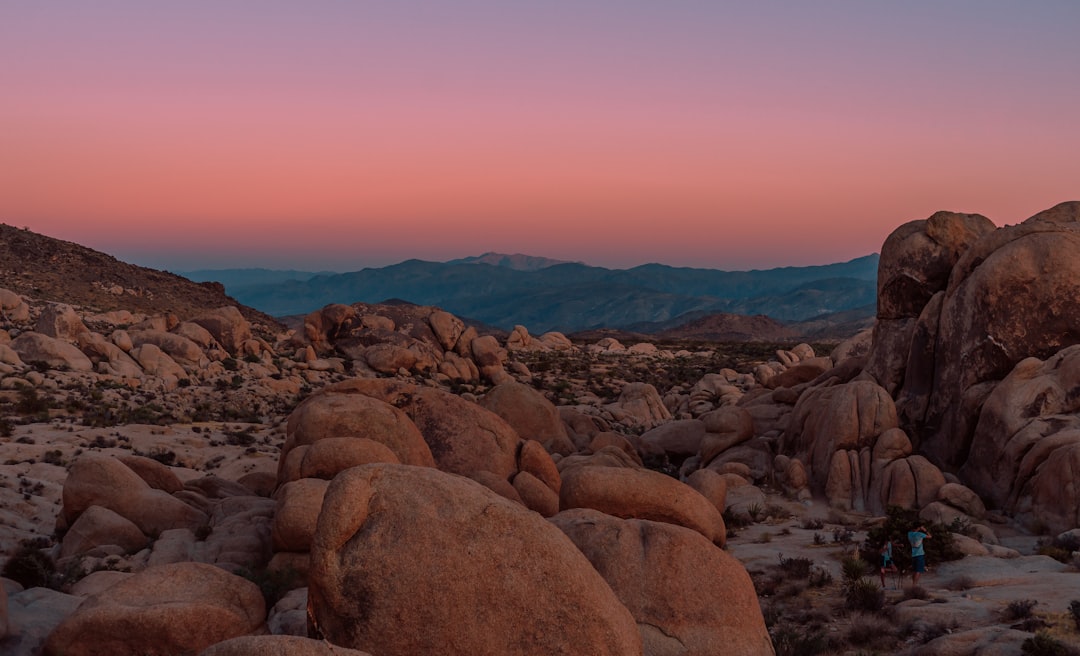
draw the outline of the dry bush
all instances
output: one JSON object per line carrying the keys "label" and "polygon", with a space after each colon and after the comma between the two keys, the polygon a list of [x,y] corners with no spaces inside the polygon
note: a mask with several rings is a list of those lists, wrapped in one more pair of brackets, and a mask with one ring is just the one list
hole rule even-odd
{"label": "dry bush", "polygon": [[851,617],[851,627],[846,636],[849,643],[855,646],[863,648],[882,649],[890,647],[895,641],[897,630],[887,619],[875,614],[857,613]]}

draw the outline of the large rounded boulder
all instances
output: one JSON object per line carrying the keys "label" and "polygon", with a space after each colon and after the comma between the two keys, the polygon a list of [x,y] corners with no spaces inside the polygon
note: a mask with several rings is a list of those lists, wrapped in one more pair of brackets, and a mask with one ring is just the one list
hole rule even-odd
{"label": "large rounded boulder", "polygon": [[726,543],[726,527],[720,512],[714,504],[695,489],[673,478],[651,470],[634,468],[584,465],[563,470],[559,504],[562,509],[589,508],[618,517],[645,519],[675,524],[693,529],[721,547]]}
{"label": "large rounded boulder", "polygon": [[444,653],[481,654],[508,656],[545,653],[612,655],[642,654],[642,645],[634,619],[586,558],[563,533],[540,517],[473,481],[432,469],[375,463],[347,470],[334,479],[328,490],[312,546],[309,579],[309,601],[314,627],[331,643],[386,656]]}
{"label": "large rounded boulder", "polygon": [[153,488],[137,474],[115,458],[93,453],[85,453],[74,462],[64,483],[62,494],[64,520],[70,525],[85,511],[95,505],[110,510],[133,523],[146,535],[157,535],[166,530],[180,528],[195,530],[209,523],[208,515],[162,490]]}
{"label": "large rounded boulder", "polygon": [[594,510],[566,510],[550,520],[570,537],[608,583],[636,620],[643,639],[646,654],[678,654],[682,656],[712,656],[716,654],[772,655],[773,651],[751,578],[738,561],[694,531],[669,524],[644,520],[620,519]]}
{"label": "large rounded boulder", "polygon": [[532,387],[515,381],[508,381],[496,386],[480,400],[481,406],[496,414],[508,423],[522,438],[556,446],[569,444],[569,437],[556,408],[545,396]]}
{"label": "large rounded boulder", "polygon": [[[390,405],[404,413],[418,429],[433,458],[434,465],[444,471],[470,477],[480,471],[487,471],[509,480],[517,471],[516,461],[521,439],[511,426],[497,415],[456,395],[438,389],[409,384],[387,379],[353,379],[328,388],[329,393],[368,396]],[[402,464],[417,464],[403,459]]]}
{"label": "large rounded boulder", "polygon": [[389,448],[402,463],[420,466],[435,466],[435,461],[421,433],[405,413],[382,400],[337,385],[328,387],[305,400],[290,415],[287,426],[287,437],[279,463],[279,478],[290,451],[299,446],[313,444],[322,439],[346,437],[365,438],[381,443]]}
{"label": "large rounded boulder", "polygon": [[256,632],[264,622],[266,615],[265,603],[259,588],[253,583],[216,566],[198,563],[178,563],[150,568],[121,581],[85,601],[49,635],[43,651],[46,656],[132,656],[195,653],[223,640]]}

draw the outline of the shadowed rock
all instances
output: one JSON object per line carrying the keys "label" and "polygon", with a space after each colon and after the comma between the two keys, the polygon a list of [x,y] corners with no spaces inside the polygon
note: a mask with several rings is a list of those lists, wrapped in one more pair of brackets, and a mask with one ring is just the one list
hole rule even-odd
{"label": "shadowed rock", "polygon": [[211,565],[196,563],[181,563],[150,568],[118,583],[83,602],[75,612],[61,623],[47,639],[43,653],[47,656],[131,656],[146,654],[172,654],[197,652],[217,642],[256,631],[265,620],[266,610],[261,592],[254,583]]}

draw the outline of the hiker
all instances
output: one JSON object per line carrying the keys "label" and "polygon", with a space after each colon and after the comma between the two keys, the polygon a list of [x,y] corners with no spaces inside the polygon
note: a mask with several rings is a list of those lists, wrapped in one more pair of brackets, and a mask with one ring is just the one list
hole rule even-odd
{"label": "hiker", "polygon": [[886,571],[898,573],[898,569],[893,558],[893,544],[891,540],[886,540],[880,550],[880,568],[881,588],[886,589]]}
{"label": "hiker", "polygon": [[912,551],[913,586],[917,586],[919,582],[921,574],[925,572],[925,561],[924,540],[932,538],[925,526],[921,525],[913,531],[908,531],[908,540],[911,545]]}

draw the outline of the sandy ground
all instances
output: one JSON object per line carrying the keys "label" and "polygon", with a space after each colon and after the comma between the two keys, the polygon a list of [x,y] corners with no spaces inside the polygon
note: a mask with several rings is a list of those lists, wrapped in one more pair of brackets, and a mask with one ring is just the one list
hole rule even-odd
{"label": "sandy ground", "polygon": [[[880,633],[894,635],[869,644],[835,647],[824,652],[832,654],[913,653],[976,653],[947,651],[943,640],[963,641],[966,632],[997,637],[1000,653],[1020,653],[1019,641],[1034,634],[1030,631],[1009,631],[1020,622],[1007,618],[1010,602],[1034,600],[1033,616],[1051,636],[1080,649],[1080,634],[1069,611],[1070,602],[1080,599],[1080,569],[1035,553],[1038,537],[1024,534],[1011,526],[996,526],[1002,544],[1020,552],[1018,557],[967,556],[955,562],[930,563],[920,582],[926,598],[910,598],[911,578],[886,577],[885,607],[880,615]],[[781,558],[808,558],[834,576],[831,584],[818,588],[787,583],[771,594],[759,597],[764,613],[774,633],[788,623],[791,629],[804,632],[816,627],[840,643],[860,624],[877,626],[878,618],[845,609],[842,586],[842,563],[866,538],[866,528],[873,519],[865,515],[837,513],[821,502],[798,503],[770,494],[766,502],[792,512],[790,519],[769,519],[741,528],[729,539],[727,550],[744,564],[760,590],[762,581],[776,575]],[[918,629],[926,624],[944,628],[944,639],[925,645]],[[834,530],[852,530],[852,542],[845,544],[834,542]],[[804,521],[815,517],[825,523],[819,530],[803,528]],[[874,567],[868,580],[879,582],[878,570]]]}
{"label": "sandy ground", "polygon": [[80,453],[90,451],[116,455],[133,454],[162,458],[174,453],[173,470],[183,482],[210,474],[233,481],[254,471],[276,472],[279,449],[284,440],[284,425],[275,427],[231,422],[208,422],[196,424],[163,426],[143,425],[126,425],[104,428],[90,428],[68,423],[51,422],[16,426],[12,437],[0,438],[0,556],[9,556],[23,539],[52,536],[61,506],[62,483],[66,477],[66,466]]}

